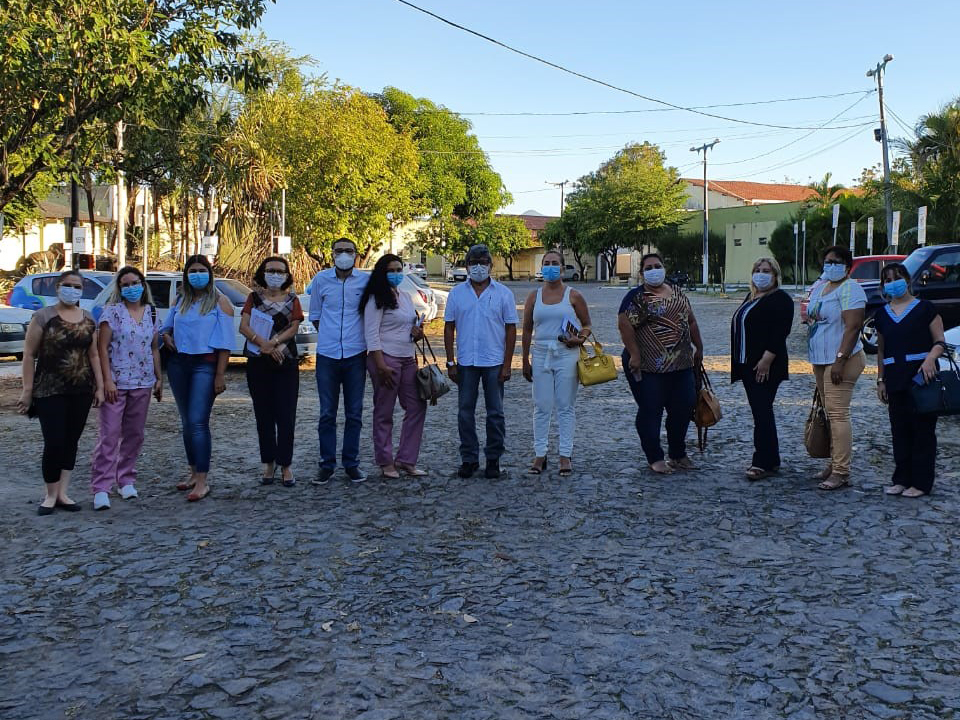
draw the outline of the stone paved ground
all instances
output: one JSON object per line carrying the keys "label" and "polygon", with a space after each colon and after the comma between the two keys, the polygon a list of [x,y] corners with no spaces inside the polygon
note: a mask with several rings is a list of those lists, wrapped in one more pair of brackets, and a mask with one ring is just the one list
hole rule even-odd
{"label": "stone paved ground", "polygon": [[[780,421],[786,468],[777,479],[749,485],[741,475],[748,462],[749,415],[742,392],[714,372],[726,417],[712,433],[706,454],[691,453],[701,470],[664,479],[642,470],[633,424],[634,407],[624,380],[581,391],[575,477],[524,475],[531,451],[530,390],[517,373],[507,387],[509,449],[502,481],[456,479],[455,397],[447,396],[429,414],[422,464],[432,474],[421,481],[331,482],[327,487],[259,488],[252,415],[239,369],[214,409],[214,495],[190,506],[171,486],[183,475],[175,409],[169,398],[151,410],[138,502],[115,500],[111,511],[36,517],[40,443],[37,425],[12,414],[13,389],[0,393],[1,496],[7,512],[0,530],[0,716],[6,720],[61,718],[367,718],[960,718],[960,581],[957,574],[957,422],[941,422],[940,482],[933,497],[913,502],[881,494],[889,463],[886,416],[873,397],[873,377],[862,380],[854,403],[857,469],[853,488],[825,495],[807,478],[820,467],[801,452],[800,432],[813,379],[799,362],[793,378],[781,391]],[[711,367],[724,367],[732,300],[697,299]],[[316,462],[316,403],[311,374],[303,373],[296,466],[307,481]],[[613,340],[614,310],[623,290],[586,288],[602,340]],[[94,425],[83,439],[75,496],[90,502],[85,483]]]}

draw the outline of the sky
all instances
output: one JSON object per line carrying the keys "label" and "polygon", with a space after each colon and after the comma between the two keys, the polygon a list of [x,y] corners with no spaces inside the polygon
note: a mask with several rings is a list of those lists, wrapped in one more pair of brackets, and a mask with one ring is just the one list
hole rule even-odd
{"label": "sky", "polygon": [[[723,3],[689,0],[685,2],[530,0],[411,0],[414,4],[515,48],[631,92],[684,107],[739,104],[702,110],[728,120],[673,109],[557,70],[441,22],[395,0],[279,0],[266,11],[260,30],[316,62],[310,71],[372,93],[390,85],[431,100],[466,117],[515,201],[502,211],[560,214],[560,189],[547,183],[575,180],[598,167],[627,143],[648,141],[658,145],[684,177],[702,177],[702,158],[689,148],[720,139],[707,158],[710,179],[809,183],[832,171],[833,181],[853,185],[863,169],[881,162],[881,149],[872,132],[880,124],[875,80],[864,75],[888,53],[894,55],[883,78],[890,138],[907,138],[918,119],[960,95],[960,61],[955,34],[960,22],[960,1],[936,0],[913,4],[883,0],[810,0],[794,3],[748,0]],[[832,95],[787,103],[766,101]]]}

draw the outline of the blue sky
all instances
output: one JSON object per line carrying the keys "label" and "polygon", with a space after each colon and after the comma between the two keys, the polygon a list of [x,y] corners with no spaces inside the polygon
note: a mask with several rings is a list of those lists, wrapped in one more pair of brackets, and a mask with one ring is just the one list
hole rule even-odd
{"label": "blue sky", "polygon": [[[755,126],[681,112],[622,112],[658,110],[663,107],[557,71],[451,27],[392,0],[279,0],[267,10],[262,28],[266,35],[316,59],[314,71],[373,93],[390,84],[466,115],[515,201],[505,211],[559,213],[559,190],[544,184],[549,181],[573,180],[592,170],[628,142],[646,140],[662,146],[669,164],[696,178],[703,171],[690,147],[721,138],[710,158],[710,178],[805,183],[832,171],[836,180],[850,185],[864,167],[880,162],[880,146],[872,137],[878,114],[877,93],[705,110],[739,120],[797,127],[818,127],[839,114],[833,125],[864,126],[811,132]],[[960,25],[960,2],[937,0],[920,3],[851,0],[792,3],[766,1],[657,3],[598,0],[589,3],[560,0],[413,0],[417,5],[525,51],[633,91],[683,106],[751,102],[872,90],[876,84],[864,74],[888,52],[894,55],[884,80],[886,106],[908,125],[960,94],[955,32]],[[512,116],[491,113],[592,113],[600,110],[611,114]],[[893,117],[888,117],[891,137],[907,135]]]}

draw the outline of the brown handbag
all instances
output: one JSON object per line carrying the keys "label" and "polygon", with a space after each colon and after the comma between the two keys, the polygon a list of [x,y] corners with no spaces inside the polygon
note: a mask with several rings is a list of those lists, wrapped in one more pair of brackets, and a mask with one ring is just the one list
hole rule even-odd
{"label": "brown handbag", "polygon": [[717,424],[722,418],[722,409],[702,362],[697,373],[699,379],[697,397],[693,414],[693,420],[698,429],[698,447],[701,452],[705,449],[707,438],[707,429]]}
{"label": "brown handbag", "polygon": [[819,388],[815,388],[811,409],[805,424],[804,433],[804,443],[810,458],[827,458],[831,456],[831,440],[829,420],[826,414]]}

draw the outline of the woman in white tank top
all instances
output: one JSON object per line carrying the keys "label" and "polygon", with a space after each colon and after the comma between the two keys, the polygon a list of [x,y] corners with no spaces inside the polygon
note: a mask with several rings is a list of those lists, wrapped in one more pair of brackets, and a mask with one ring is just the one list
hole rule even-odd
{"label": "woman in white tank top", "polygon": [[579,351],[590,331],[589,311],[581,293],[565,285],[562,279],[564,264],[562,254],[552,249],[542,259],[543,287],[530,293],[524,305],[522,336],[523,376],[533,385],[534,414],[533,421],[535,458],[528,472],[540,475],[546,467],[546,456],[552,413],[556,410],[559,439],[559,475],[571,475],[575,412],[574,405],[578,388],[577,365]]}

